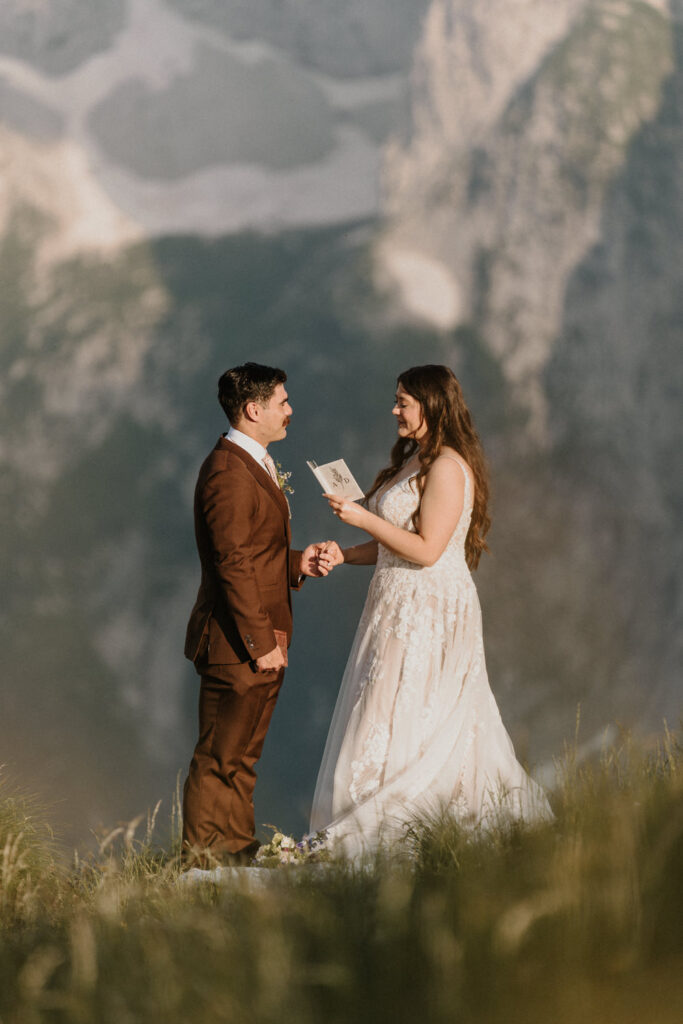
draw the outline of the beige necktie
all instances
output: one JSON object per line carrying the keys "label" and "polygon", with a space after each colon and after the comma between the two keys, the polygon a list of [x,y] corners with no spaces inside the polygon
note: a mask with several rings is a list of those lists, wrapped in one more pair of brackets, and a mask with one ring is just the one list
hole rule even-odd
{"label": "beige necktie", "polygon": [[266,453],[262,460],[265,467],[275,484],[279,487],[279,482],[277,472],[274,461],[268,452]]}
{"label": "beige necktie", "polygon": [[286,502],[290,520],[292,514],[288,499],[280,483],[280,482],[274,461],[270,455],[267,452],[262,461],[264,466],[283,496]]}

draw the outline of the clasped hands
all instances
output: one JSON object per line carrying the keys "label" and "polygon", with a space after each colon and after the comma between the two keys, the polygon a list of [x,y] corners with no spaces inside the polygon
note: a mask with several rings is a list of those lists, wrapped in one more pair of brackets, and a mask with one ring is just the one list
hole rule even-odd
{"label": "clasped hands", "polygon": [[302,553],[300,567],[300,574],[315,577],[323,577],[328,575],[334,567],[342,563],[344,559],[341,549],[335,541],[328,540],[324,542],[319,542],[309,545]]}

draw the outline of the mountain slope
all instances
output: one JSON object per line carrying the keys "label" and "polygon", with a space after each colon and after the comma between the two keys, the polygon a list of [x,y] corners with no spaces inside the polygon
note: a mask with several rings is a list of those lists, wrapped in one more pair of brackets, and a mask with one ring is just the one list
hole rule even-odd
{"label": "mountain slope", "polygon": [[[492,444],[507,456],[498,476],[497,518],[505,559],[497,575],[510,603],[494,602],[495,667],[535,701],[528,717],[549,733],[579,700],[590,729],[616,719],[655,729],[662,715],[680,715],[681,642],[680,615],[683,587],[680,553],[681,478],[675,453],[680,449],[683,388],[680,366],[683,325],[680,239],[683,233],[683,103],[683,23],[681,3],[560,2],[548,19],[535,1],[474,7],[459,0],[434,0],[415,62],[412,127],[406,142],[388,152],[385,177],[387,222],[376,250],[376,276],[401,297],[409,315],[456,330],[464,345],[474,336],[502,371],[511,415]],[[416,302],[408,274],[416,266],[433,287],[434,308]]]}

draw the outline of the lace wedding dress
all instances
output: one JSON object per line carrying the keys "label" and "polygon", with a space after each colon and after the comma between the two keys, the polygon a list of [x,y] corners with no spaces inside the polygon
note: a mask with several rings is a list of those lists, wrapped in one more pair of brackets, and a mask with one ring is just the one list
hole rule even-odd
{"label": "lace wedding dress", "polygon": [[[451,456],[466,476],[463,512],[445,551],[431,568],[404,560],[379,544],[377,563],[345,672],[326,745],[313,802],[311,832],[325,828],[333,846],[352,859],[405,835],[405,823],[422,812],[437,812],[447,806],[465,825],[494,825],[504,817],[531,820],[553,817],[544,793],[518,763],[486,676],[480,604],[465,558],[465,542],[472,512],[473,482],[469,468],[461,459]],[[418,503],[415,473],[397,480],[375,496],[373,511],[400,528],[412,529],[411,517]]]}

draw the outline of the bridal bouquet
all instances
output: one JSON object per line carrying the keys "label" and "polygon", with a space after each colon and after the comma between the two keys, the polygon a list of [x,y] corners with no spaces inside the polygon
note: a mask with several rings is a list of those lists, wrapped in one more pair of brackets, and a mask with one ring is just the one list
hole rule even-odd
{"label": "bridal bouquet", "polygon": [[258,866],[267,867],[276,867],[282,864],[299,864],[324,861],[329,859],[330,855],[325,843],[326,837],[324,830],[313,835],[308,835],[298,842],[292,837],[284,834],[273,825],[266,826],[274,831],[270,842],[260,847],[254,859],[254,863]]}

